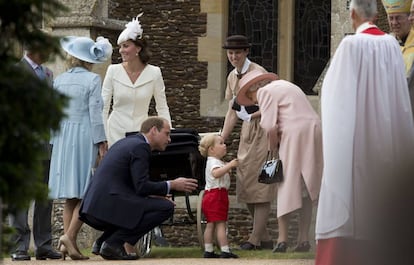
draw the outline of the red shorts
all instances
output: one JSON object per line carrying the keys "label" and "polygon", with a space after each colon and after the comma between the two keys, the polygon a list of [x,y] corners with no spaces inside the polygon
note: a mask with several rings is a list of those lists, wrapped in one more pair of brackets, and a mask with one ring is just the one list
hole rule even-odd
{"label": "red shorts", "polygon": [[227,189],[223,188],[215,188],[217,189],[205,190],[202,202],[202,210],[204,215],[207,222],[226,221],[228,220],[229,201]]}

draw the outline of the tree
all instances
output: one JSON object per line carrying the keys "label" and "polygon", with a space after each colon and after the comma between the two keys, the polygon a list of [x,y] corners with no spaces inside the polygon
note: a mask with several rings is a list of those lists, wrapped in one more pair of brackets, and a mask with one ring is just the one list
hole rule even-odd
{"label": "tree", "polygon": [[44,82],[16,67],[16,63],[21,59],[15,55],[18,46],[29,45],[33,47],[40,47],[45,51],[55,55],[61,54],[58,39],[40,30],[40,26],[43,20],[52,18],[62,11],[66,11],[66,7],[56,0],[0,0],[0,129],[0,208],[5,217],[11,209],[7,206],[11,204],[17,207],[26,207],[32,199],[45,200],[48,194],[48,187],[43,183],[42,162],[46,155],[43,145],[49,141],[50,132],[57,129],[60,121],[64,116],[64,108],[67,103],[67,98],[54,90]]}

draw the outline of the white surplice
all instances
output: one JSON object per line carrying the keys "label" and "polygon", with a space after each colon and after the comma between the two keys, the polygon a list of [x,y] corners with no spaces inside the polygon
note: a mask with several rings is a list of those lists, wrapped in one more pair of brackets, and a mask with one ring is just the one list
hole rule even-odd
{"label": "white surplice", "polygon": [[403,59],[400,48],[395,38],[389,35],[373,35],[362,32],[375,25],[366,23],[359,27],[355,35],[348,36],[343,39],[336,51],[325,77],[322,88],[321,107],[323,142],[324,170],[318,207],[316,226],[316,239],[324,239],[336,237],[346,237],[356,239],[368,239],[372,210],[377,208],[375,198],[386,189],[381,182],[388,178],[394,178],[405,158],[412,156],[414,137],[414,128]]}

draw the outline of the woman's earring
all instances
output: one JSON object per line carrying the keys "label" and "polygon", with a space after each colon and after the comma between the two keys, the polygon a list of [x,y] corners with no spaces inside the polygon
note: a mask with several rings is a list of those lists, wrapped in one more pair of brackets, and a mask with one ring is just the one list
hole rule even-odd
{"label": "woman's earring", "polygon": [[136,53],[136,56],[140,55],[138,54],[140,53]]}

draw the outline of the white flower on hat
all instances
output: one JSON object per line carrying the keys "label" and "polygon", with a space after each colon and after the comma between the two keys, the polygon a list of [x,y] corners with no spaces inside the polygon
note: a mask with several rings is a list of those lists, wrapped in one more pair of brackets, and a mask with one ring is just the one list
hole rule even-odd
{"label": "white flower on hat", "polygon": [[143,14],[144,13],[139,13],[136,18],[133,18],[131,22],[129,22],[124,26],[126,27],[121,33],[118,38],[117,43],[118,45],[123,42],[129,40],[135,40],[138,38],[142,38],[143,30],[140,23],[138,18],[142,16]]}

